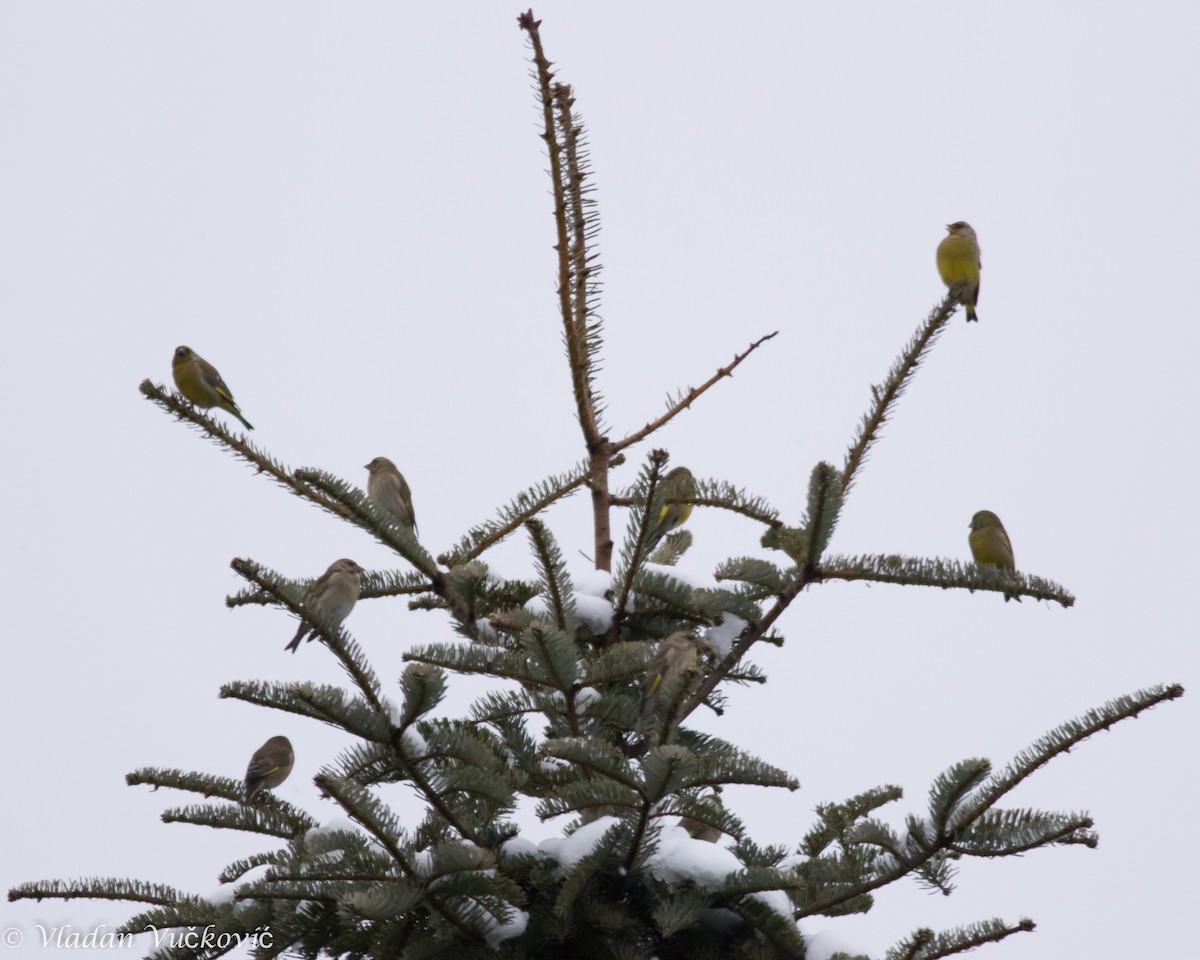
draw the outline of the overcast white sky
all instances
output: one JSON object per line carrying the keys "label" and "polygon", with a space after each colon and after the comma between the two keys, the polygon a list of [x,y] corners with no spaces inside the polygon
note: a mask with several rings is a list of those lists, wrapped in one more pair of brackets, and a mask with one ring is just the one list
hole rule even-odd
{"label": "overcast white sky", "polygon": [[[811,465],[841,459],[869,390],[943,291],[932,261],[944,224],[963,217],[978,229],[984,264],[978,326],[956,319],[901,405],[854,490],[831,550],[965,557],[968,518],[983,507],[1004,518],[1021,568],[1059,580],[1079,596],[1074,610],[958,592],[833,584],[804,593],[781,623],[789,643],[754,657],[771,677],[764,689],[736,690],[714,730],[800,777],[800,792],[730,791],[729,801],[760,842],[796,843],[816,806],[889,781],[907,790],[890,818],[924,810],[930,779],[968,755],[1003,762],[1054,725],[1122,693],[1162,681],[1195,685],[1196,398],[1197,8],[1193,3],[649,4],[541,2],[544,40],[589,129],[603,228],[606,399],[614,436],[659,414],[666,391],[698,383],[763,332],[781,334],[655,440],[698,474],[743,484],[798,519]],[[335,814],[310,781],[345,740],[311,722],[215,698],[220,683],[239,678],[339,680],[342,675],[317,645],[284,655],[295,621],[275,609],[226,610],[237,555],[302,578],[346,555],[373,569],[395,565],[382,546],[267,483],[141,398],[140,379],[168,382],[171,351],[184,342],[218,365],[266,448],[293,466],[320,466],[365,485],[364,463],[380,453],[397,460],[412,485],[422,537],[436,553],[521,488],[582,458],[555,308],[552,211],[517,4],[7,3],[0,7],[0,241],[5,447],[2,577],[8,608],[0,889],[31,879],[113,875],[210,892],[223,865],[265,847],[258,838],[160,823],[160,811],[193,797],[124,787],[125,772],[151,764],[240,776],[252,749],[277,732],[297,744],[297,769],[280,793],[325,820]],[[871,916],[810,924],[873,956],[915,928],[1031,915],[1039,928],[986,954],[1029,960],[1175,955],[1194,940],[1197,693],[1086,744],[1024,785],[1014,804],[1093,813],[1101,845],[963,865],[954,897],[931,896],[907,881],[881,892]],[[347,624],[386,678],[398,677],[406,648],[450,637],[444,619],[379,600],[359,605]],[[117,924],[129,914],[116,903],[0,903],[0,918],[27,938],[10,956],[40,956],[33,924]],[[713,510],[694,512],[692,569],[758,550],[759,529]],[[590,504],[578,497],[547,516],[568,554],[590,551]],[[528,547],[517,540],[494,559],[510,575],[528,570]],[[461,711],[484,686],[455,681],[445,712]],[[390,799],[415,817],[416,802],[400,787]],[[646,444],[617,478],[631,480]],[[534,840],[562,827],[529,824]]]}

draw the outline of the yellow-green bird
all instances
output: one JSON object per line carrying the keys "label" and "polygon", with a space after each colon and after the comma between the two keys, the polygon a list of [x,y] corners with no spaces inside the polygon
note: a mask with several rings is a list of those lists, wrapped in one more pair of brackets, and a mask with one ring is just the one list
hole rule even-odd
{"label": "yellow-green bird", "polygon": [[680,466],[672,469],[665,476],[660,486],[660,492],[664,502],[654,526],[653,532],[656,537],[664,535],[685,522],[693,511],[693,500],[697,493],[696,481],[688,468]]}
{"label": "yellow-green bird", "polygon": [[246,770],[244,785],[244,799],[246,803],[252,803],[257,795],[264,790],[273,790],[284,782],[292,771],[294,760],[294,751],[288,738],[284,736],[274,736],[266,741],[253,755]]}
{"label": "yellow-green bird", "polygon": [[943,282],[951,289],[958,288],[958,300],[965,308],[967,321],[977,321],[976,306],[979,294],[981,262],[980,249],[974,229],[966,221],[957,221],[946,226],[948,234],[938,245],[936,258],[938,271]]}
{"label": "yellow-green bird", "polygon": [[172,365],[173,378],[180,393],[197,407],[208,409],[215,406],[233,415],[249,430],[255,429],[242,414],[229,389],[216,369],[187,346],[179,346],[174,353]]}
{"label": "yellow-green bird", "polygon": [[687,631],[679,631],[669,635],[661,641],[655,656],[646,667],[640,690],[639,714],[644,716],[649,708],[657,711],[661,704],[664,684],[675,688],[674,693],[679,694],[678,684],[688,675],[696,673],[699,668],[698,653],[703,642]]}
{"label": "yellow-green bird", "polygon": [[[996,514],[986,509],[974,513],[970,523],[969,544],[974,560],[977,564],[985,564],[995,566],[1006,570],[1015,571],[1015,559],[1010,540],[1002,523]],[[1005,600],[1020,599],[1016,594],[1005,593]]]}

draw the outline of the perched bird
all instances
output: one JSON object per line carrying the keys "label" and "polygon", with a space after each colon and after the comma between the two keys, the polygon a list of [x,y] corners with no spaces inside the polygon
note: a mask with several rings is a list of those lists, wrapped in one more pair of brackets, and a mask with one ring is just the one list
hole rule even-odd
{"label": "perched bird", "polygon": [[699,667],[698,656],[702,641],[686,631],[679,631],[671,634],[661,641],[657,652],[646,668],[640,691],[639,714],[644,716],[648,709],[658,710],[664,686],[675,688],[673,693],[678,694],[680,684],[686,676],[697,672]]}
{"label": "perched bird", "polygon": [[405,479],[393,462],[389,458],[378,456],[364,467],[369,471],[367,489],[369,500],[385,513],[407,528],[415,535],[417,530],[410,489]]}
{"label": "perched bird", "polygon": [[656,538],[664,535],[685,522],[693,511],[693,500],[697,493],[696,482],[690,470],[682,466],[671,469],[664,477],[659,489],[664,502],[654,526],[653,533]]}
{"label": "perched bird", "polygon": [[[678,825],[688,832],[690,838],[716,844],[722,835],[722,831],[711,824],[685,815],[681,817]],[[724,806],[721,800],[721,787],[714,785],[708,797],[704,799],[711,805],[723,812]]]}
{"label": "perched bird", "polygon": [[254,428],[242,414],[229,389],[216,369],[187,346],[179,346],[174,353],[172,364],[173,377],[177,388],[182,395],[197,407],[208,409],[215,406],[235,416],[248,430]]}
{"label": "perched bird", "polygon": [[[1004,527],[997,515],[990,511],[983,510],[975,513],[970,523],[969,544],[974,560],[978,564],[987,564],[1015,572],[1015,559],[1010,540]],[[1005,593],[1005,600],[1020,599],[1016,594]]]}
{"label": "perched bird", "polygon": [[[363,569],[353,560],[343,558],[336,561],[307,589],[303,603],[306,612],[324,624],[340,625],[353,609],[360,594]],[[295,652],[307,633],[309,641],[316,635],[316,631],[306,619],[301,624],[295,636],[285,649]]]}
{"label": "perched bird", "polygon": [[936,260],[941,280],[950,288],[959,287],[958,300],[965,308],[968,322],[978,320],[975,308],[978,300],[981,268],[980,248],[974,229],[964,221],[957,221],[946,226],[949,235],[938,244]]}
{"label": "perched bird", "polygon": [[679,826],[686,830],[690,838],[716,844],[722,835],[721,831],[710,825],[688,817],[682,817],[679,822]]}
{"label": "perched bird", "polygon": [[244,801],[251,804],[262,790],[272,790],[282,784],[292,771],[294,760],[293,748],[288,738],[284,736],[274,736],[269,739],[253,754],[246,771],[244,785]]}

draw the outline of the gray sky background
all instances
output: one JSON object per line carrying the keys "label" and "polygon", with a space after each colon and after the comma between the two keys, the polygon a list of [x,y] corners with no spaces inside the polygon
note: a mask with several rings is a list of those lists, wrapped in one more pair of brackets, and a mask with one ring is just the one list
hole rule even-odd
{"label": "gray sky background", "polygon": [[[930,779],[965,756],[1002,763],[1053,726],[1117,695],[1161,681],[1195,685],[1195,473],[1197,10],[1194,4],[549,4],[537,5],[546,44],[588,127],[603,227],[604,392],[614,436],[660,414],[666,391],[699,383],[764,332],[781,334],[655,440],[699,475],[738,482],[798,519],[814,462],[840,462],[869,390],[943,291],[932,260],[945,223],[964,217],[979,230],[984,267],[978,326],[956,318],[899,408],[850,498],[831,550],[967,557],[967,520],[983,507],[1004,518],[1021,568],[1059,580],[1079,596],[1074,610],[958,592],[830,584],[805,592],[781,623],[789,643],[757,652],[768,685],[733,692],[727,716],[703,723],[800,777],[800,792],[731,791],[729,800],[759,842],[796,843],[816,806],[889,781],[907,790],[889,819],[924,810]],[[411,481],[423,540],[436,553],[526,485],[583,457],[555,309],[552,206],[516,4],[10,4],[0,6],[0,254],[6,337],[2,576],[10,615],[3,655],[5,758],[0,888],[43,877],[130,876],[210,893],[224,864],[270,845],[254,837],[161,824],[158,814],[193,797],[124,787],[125,772],[151,764],[240,776],[252,749],[277,732],[297,743],[297,769],[280,793],[328,820],[310,777],[346,742],[335,731],[215,697],[221,682],[241,678],[342,680],[316,644],[284,655],[295,621],[276,610],[226,610],[233,556],[251,557],[293,576],[314,576],[342,555],[375,569],[394,565],[386,549],[261,479],[141,398],[140,379],[169,382],[171,350],[185,342],[219,367],[266,449],[293,466],[322,466],[362,486],[369,458],[390,455]],[[809,924],[875,956],[912,929],[1031,915],[1039,928],[987,953],[1029,960],[1179,955],[1195,891],[1196,691],[1086,744],[1027,782],[1013,804],[1093,813],[1102,845],[963,865],[950,899],[901,883],[881,892],[871,916]],[[379,601],[359,605],[347,624],[388,680],[398,677],[406,648],[449,637],[444,618]],[[759,529],[714,510],[696,510],[690,569],[758,550]],[[0,905],[34,957],[32,924],[120,923],[120,904],[43,902]],[[590,504],[576,497],[547,516],[567,553],[591,552]],[[528,570],[528,548],[518,538],[493,558],[503,573]],[[445,712],[461,711],[485,686],[455,680]],[[415,819],[417,802],[400,786],[388,798]],[[562,828],[529,822],[533,840]],[[617,479],[633,479],[645,444]]]}

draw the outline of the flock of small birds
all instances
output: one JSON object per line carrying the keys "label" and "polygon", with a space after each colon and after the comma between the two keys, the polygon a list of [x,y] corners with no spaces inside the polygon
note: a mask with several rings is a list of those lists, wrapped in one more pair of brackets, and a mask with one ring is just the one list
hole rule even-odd
{"label": "flock of small birds", "polygon": [[[980,249],[974,229],[964,220],[946,225],[947,235],[938,246],[936,260],[940,277],[965,309],[967,322],[976,321],[981,264]],[[640,683],[639,716],[658,709],[664,692],[698,670],[699,655],[710,649],[705,641],[685,630],[663,638]],[[173,379],[181,395],[200,409],[220,408],[236,418],[249,430],[254,429],[241,411],[217,369],[186,345],[176,348],[172,364]],[[307,613],[324,625],[340,625],[352,611],[360,595],[364,570],[353,559],[337,559],[305,592],[303,605]],[[391,460],[380,455],[366,465],[368,498],[377,509],[416,536],[417,530],[410,489],[401,472]],[[286,780],[294,766],[294,750],[287,736],[273,736],[254,752],[244,777],[244,803],[255,803],[263,792],[274,790]],[[989,510],[978,510],[970,520],[968,542],[975,563],[1016,571],[1012,545],[999,517]],[[686,467],[675,467],[666,474],[661,485],[663,504],[650,534],[655,542],[691,517],[697,490],[695,478]],[[311,641],[317,630],[305,619],[285,649],[295,652],[306,637]],[[1015,593],[1005,593],[1005,600],[1020,599]],[[716,836],[704,835],[703,839],[715,841]]]}

